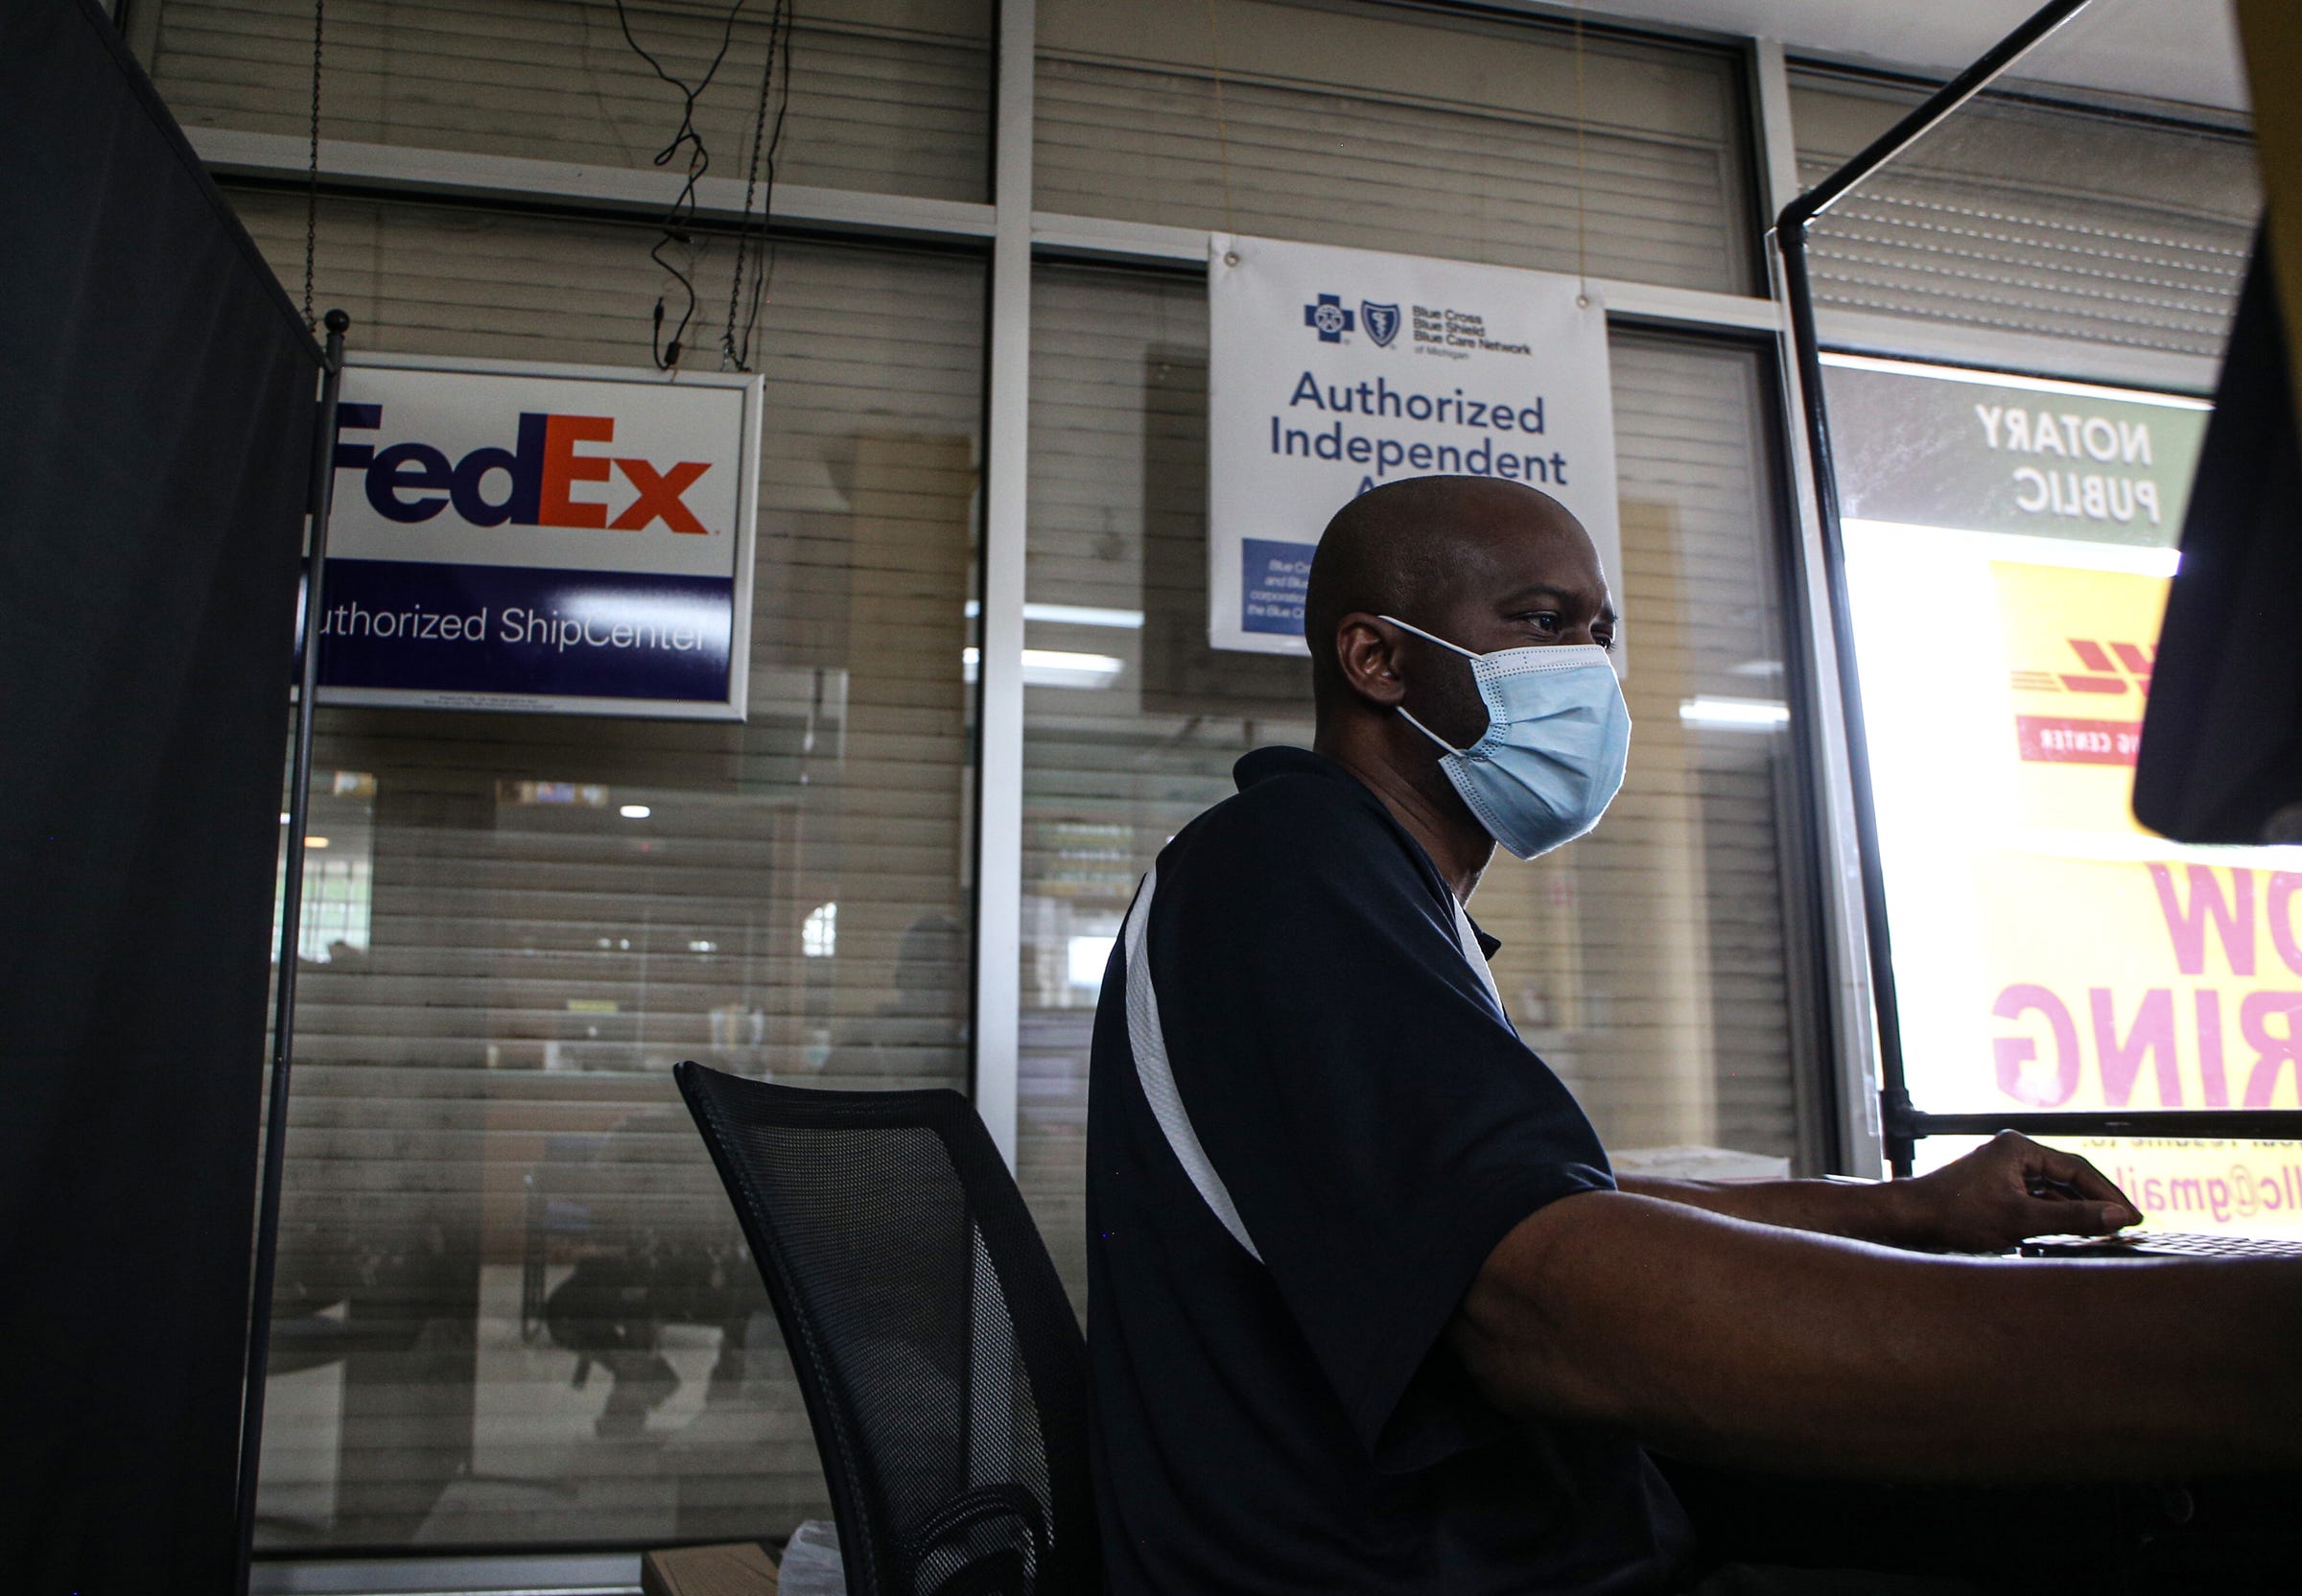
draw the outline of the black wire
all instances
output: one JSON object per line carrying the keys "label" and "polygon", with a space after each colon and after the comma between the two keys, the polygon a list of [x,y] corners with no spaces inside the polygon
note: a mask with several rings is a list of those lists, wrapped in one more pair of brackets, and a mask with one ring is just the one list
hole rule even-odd
{"label": "black wire", "polygon": [[685,146],[689,148],[686,176],[680,193],[659,222],[661,236],[649,252],[651,259],[676,281],[687,302],[668,343],[661,338],[669,295],[660,296],[654,308],[651,345],[658,369],[669,369],[677,364],[683,351],[682,340],[697,310],[697,301],[692,277],[664,256],[668,246],[692,244],[697,184],[710,167],[709,152],[693,122],[697,102],[713,81],[729,51],[735,23],[747,0],[736,0],[724,19],[722,40],[708,68],[693,86],[668,72],[656,57],[641,45],[632,32],[623,0],[614,0],[618,21],[628,46],[648,64],[658,78],[683,96],[682,117],[672,138],[653,158],[654,166],[668,166]]}
{"label": "black wire", "polygon": [[[722,365],[747,371],[756,328],[774,267],[775,244],[770,225],[776,167],[790,93],[789,57],[793,21],[791,0],[776,0],[771,12],[746,177],[742,228],[739,230],[726,323],[721,337]],[[757,232],[760,254],[738,335],[739,304],[743,298],[743,281],[753,241],[749,227],[753,197],[763,162],[766,181]],[[766,114],[780,63],[781,87],[771,131]]]}

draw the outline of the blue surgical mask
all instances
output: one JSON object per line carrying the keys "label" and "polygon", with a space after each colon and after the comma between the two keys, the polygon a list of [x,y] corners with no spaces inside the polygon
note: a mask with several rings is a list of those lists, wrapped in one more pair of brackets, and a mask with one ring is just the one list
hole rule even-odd
{"label": "blue surgical mask", "polygon": [[1596,825],[1624,780],[1632,719],[1605,648],[1595,645],[1539,645],[1478,654],[1386,615],[1384,620],[1467,658],[1490,720],[1484,736],[1468,749],[1455,749],[1400,707],[1399,714],[1445,751],[1440,764],[1474,816],[1498,844],[1521,859],[1530,859],[1586,833]]}

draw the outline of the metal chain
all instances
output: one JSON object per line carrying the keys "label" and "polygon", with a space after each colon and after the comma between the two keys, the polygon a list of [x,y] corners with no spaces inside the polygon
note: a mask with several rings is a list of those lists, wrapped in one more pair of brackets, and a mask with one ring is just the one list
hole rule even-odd
{"label": "metal chain", "polygon": [[309,329],[318,331],[314,307],[319,129],[321,106],[321,82],[324,30],[324,0],[315,0],[315,14],[307,183],[307,228],[305,244],[302,310]]}
{"label": "metal chain", "polygon": [[755,114],[755,128],[746,173],[742,216],[739,225],[727,313],[721,337],[722,369],[744,367],[743,355],[739,353],[736,335],[740,298],[749,244],[749,225],[765,134],[766,117],[774,68],[777,35],[776,22],[783,9],[780,3],[771,12],[764,62]]}
{"label": "metal chain", "polygon": [[[794,22],[791,0],[775,0],[770,12],[765,59],[755,114],[755,126],[731,284],[727,321],[721,337],[721,368],[748,371],[751,347],[760,310],[773,269],[775,250],[770,225],[777,159],[790,90],[789,70],[790,36]],[[748,309],[742,314],[742,331],[739,337],[737,327],[746,266],[756,249]],[[751,230],[751,212],[763,164],[766,172],[756,236]],[[771,90],[779,64],[784,83],[770,130],[768,117]]]}
{"label": "metal chain", "polygon": [[1585,91],[1584,0],[1577,0],[1573,17],[1576,190],[1576,233],[1578,290],[1578,307],[1587,308],[1588,301],[1586,152],[1586,120]]}

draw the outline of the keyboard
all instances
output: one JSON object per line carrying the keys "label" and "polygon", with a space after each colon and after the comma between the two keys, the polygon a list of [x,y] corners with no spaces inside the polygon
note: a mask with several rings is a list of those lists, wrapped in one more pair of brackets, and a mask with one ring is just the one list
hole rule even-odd
{"label": "keyboard", "polygon": [[2302,1238],[2272,1238],[2196,1232],[2139,1232],[2102,1237],[2053,1235],[2032,1238],[2020,1244],[2020,1256],[2027,1257],[2081,1258],[2090,1257],[2302,1258]]}

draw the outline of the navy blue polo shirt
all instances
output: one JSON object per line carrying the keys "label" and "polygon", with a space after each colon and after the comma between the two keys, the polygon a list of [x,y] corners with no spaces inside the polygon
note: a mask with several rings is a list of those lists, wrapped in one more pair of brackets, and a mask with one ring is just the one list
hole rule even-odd
{"label": "navy blue polo shirt", "polygon": [[[1191,822],[1160,855],[1143,939],[1166,1063],[1149,1078],[1170,1119],[1163,1127],[1129,1040],[1128,940],[1120,938],[1103,985],[1092,1045],[1087,1187],[1094,1483],[1111,1596],[1188,1593],[1624,1593],[1670,1587],[1692,1541],[1678,1504],[1636,1443],[1619,1433],[1507,1419],[1481,1398],[1444,1344],[1445,1328],[1487,1256],[1515,1224],[1557,1198],[1614,1185],[1602,1143],[1565,1087],[1520,1041],[1462,950],[1451,895],[1425,853],[1367,787],[1337,764],[1301,749],[1262,748],[1237,763],[1238,793]],[[1186,1155],[1220,1186],[1244,1232],[1235,1235],[1186,1164]],[[1177,1150],[1174,1097],[1197,1149]]]}

